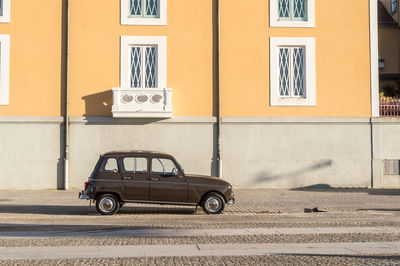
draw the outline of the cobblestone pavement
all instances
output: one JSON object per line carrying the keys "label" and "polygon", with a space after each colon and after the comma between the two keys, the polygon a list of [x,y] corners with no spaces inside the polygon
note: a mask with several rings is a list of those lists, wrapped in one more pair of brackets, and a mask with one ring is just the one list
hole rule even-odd
{"label": "cobblestone pavement", "polygon": [[[342,233],[254,235],[187,236],[111,237],[109,233],[118,230],[168,229],[172,230],[181,229],[189,230],[197,229],[282,228],[354,228],[359,227],[400,228],[400,190],[324,190],[316,191],[244,189],[236,191],[236,204],[227,207],[222,215],[207,215],[201,210],[190,207],[145,205],[140,204],[124,206],[118,214],[110,217],[98,215],[93,205],[89,207],[89,202],[76,199],[78,191],[0,191],[0,249],[15,247],[45,247],[149,245],[223,244],[260,243],[343,243],[344,247],[347,243],[400,242],[400,234],[391,232],[379,233]],[[335,255],[327,251],[325,255],[301,254],[290,254],[290,249],[287,254],[271,254],[263,256],[169,257],[112,258],[24,260],[2,260],[0,254],[0,265],[79,265],[83,264],[118,265],[276,265],[307,265],[311,264],[328,265],[400,265],[400,254],[377,254]],[[326,212],[304,213],[304,208],[315,208]],[[86,237],[68,237],[77,232],[83,233]],[[12,237],[2,237],[2,233],[6,233]],[[32,237],[32,232],[36,232],[39,237]],[[95,231],[96,237],[90,236]]]}
{"label": "cobblestone pavement", "polygon": [[354,256],[315,256],[287,255],[270,255],[266,256],[241,256],[219,257],[170,257],[148,258],[124,258],[102,259],[98,259],[48,260],[27,260],[5,261],[0,261],[0,265],[83,265],[170,265],[194,265],[198,266],[207,265],[308,265],[394,265],[399,265],[400,260],[400,256],[388,256],[382,255],[370,256],[366,255]]}

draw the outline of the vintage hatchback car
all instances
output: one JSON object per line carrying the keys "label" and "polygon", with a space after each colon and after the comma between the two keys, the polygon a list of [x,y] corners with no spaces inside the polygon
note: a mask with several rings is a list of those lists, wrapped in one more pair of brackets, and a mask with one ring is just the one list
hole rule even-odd
{"label": "vintage hatchback car", "polygon": [[79,199],[95,200],[97,211],[103,215],[110,215],[114,214],[126,203],[145,203],[164,204],[201,206],[206,213],[211,214],[218,214],[222,212],[226,204],[230,204],[234,203],[234,193],[231,185],[227,182],[219,178],[196,175],[186,174],[178,162],[171,155],[159,152],[143,151],[131,151],[123,152],[111,152],[101,155],[89,179],[85,184],[85,189],[79,193]]}

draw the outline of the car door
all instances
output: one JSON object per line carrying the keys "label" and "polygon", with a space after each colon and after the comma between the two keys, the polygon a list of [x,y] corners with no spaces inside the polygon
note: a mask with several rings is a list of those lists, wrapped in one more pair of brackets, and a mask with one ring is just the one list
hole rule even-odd
{"label": "car door", "polygon": [[149,183],[148,160],[146,157],[134,156],[126,156],[121,158],[122,180],[124,189],[125,199],[128,200],[149,200]]}
{"label": "car door", "polygon": [[175,202],[179,203],[183,202],[187,202],[188,196],[188,185],[183,175],[175,163],[171,158],[153,157],[151,160],[150,183],[150,201]]}

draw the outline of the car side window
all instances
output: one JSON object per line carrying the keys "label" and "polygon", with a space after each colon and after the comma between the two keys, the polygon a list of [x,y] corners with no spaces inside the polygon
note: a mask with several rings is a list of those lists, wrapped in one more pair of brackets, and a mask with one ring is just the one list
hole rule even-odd
{"label": "car side window", "polygon": [[173,161],[169,159],[159,158],[153,158],[152,161],[152,167],[151,169],[152,173],[162,175],[176,175],[178,174],[178,170],[176,167],[176,166]]}
{"label": "car side window", "polygon": [[101,168],[101,172],[118,172],[118,167],[117,160],[114,158],[108,158],[104,160]]}
{"label": "car side window", "polygon": [[147,160],[146,158],[134,157],[124,157],[122,163],[123,161],[123,171],[126,173],[140,174],[144,174],[147,173]]}

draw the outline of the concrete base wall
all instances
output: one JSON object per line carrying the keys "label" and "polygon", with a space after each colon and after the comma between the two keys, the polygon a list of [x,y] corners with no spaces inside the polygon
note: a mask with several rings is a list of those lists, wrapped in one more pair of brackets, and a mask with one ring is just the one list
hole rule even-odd
{"label": "concrete base wall", "polygon": [[370,125],[369,118],[253,118],[224,118],[223,143],[224,175],[230,178],[235,186],[246,187],[293,188],[316,185],[328,185],[334,187],[371,187],[371,164]]}
{"label": "concrete base wall", "polygon": [[[373,155],[374,177],[374,187],[389,188],[400,188],[400,174],[399,170],[400,162],[400,118],[372,118],[373,128],[372,132],[373,136]],[[392,172],[391,169],[385,169],[385,161],[388,160],[393,161],[393,163],[397,163],[398,165],[397,173]]]}
{"label": "concrete base wall", "polygon": [[62,118],[58,117],[0,117],[0,190],[37,189],[53,189],[62,187],[63,169],[63,143]]}
{"label": "concrete base wall", "polygon": [[[400,188],[400,174],[387,174],[385,167],[385,160],[400,160],[400,119],[338,118],[230,118],[223,118],[222,141],[223,177],[237,187],[294,188],[319,185],[335,187],[355,187]],[[162,151],[174,155],[188,173],[211,175],[217,175],[216,148],[216,118],[188,117],[178,117],[166,120],[146,119],[116,119],[104,117],[83,118],[77,117],[70,120],[70,140],[69,183],[71,188],[81,188],[93,169],[100,154],[108,151],[137,149]],[[34,189],[61,188],[63,184],[63,138],[62,118],[4,118],[0,118],[0,189]]]}
{"label": "concrete base wall", "polygon": [[70,186],[76,188],[81,188],[91,173],[100,154],[110,151],[117,150],[150,150],[166,152],[172,154],[184,168],[186,173],[196,173],[206,175],[216,175],[215,171],[216,167],[214,150],[215,118],[174,118],[166,120],[148,119],[124,119],[102,118],[71,118],[70,135]]}

